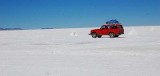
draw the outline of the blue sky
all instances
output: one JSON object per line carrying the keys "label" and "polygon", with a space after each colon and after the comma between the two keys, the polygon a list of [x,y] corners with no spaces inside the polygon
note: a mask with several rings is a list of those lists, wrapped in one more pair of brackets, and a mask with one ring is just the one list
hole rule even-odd
{"label": "blue sky", "polygon": [[0,0],[0,27],[4,27],[2,28],[9,27],[15,27],[31,29],[32,28],[41,28],[48,27],[59,28],[80,27],[97,27],[103,24],[108,20],[112,19],[116,19],[120,21],[123,25],[127,26],[132,25],[160,25],[160,0]]}

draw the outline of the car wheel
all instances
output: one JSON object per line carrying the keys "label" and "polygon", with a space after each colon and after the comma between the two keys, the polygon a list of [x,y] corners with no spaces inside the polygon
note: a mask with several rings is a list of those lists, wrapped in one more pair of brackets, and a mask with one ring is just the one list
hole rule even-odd
{"label": "car wheel", "polygon": [[102,36],[103,35],[99,35],[98,38],[101,38]]}
{"label": "car wheel", "polygon": [[97,34],[96,33],[92,33],[92,38],[96,38],[97,36]]}
{"label": "car wheel", "polygon": [[113,33],[111,33],[109,34],[110,38],[114,38],[115,36],[115,34]]}
{"label": "car wheel", "polygon": [[119,35],[115,35],[115,37],[119,37]]}

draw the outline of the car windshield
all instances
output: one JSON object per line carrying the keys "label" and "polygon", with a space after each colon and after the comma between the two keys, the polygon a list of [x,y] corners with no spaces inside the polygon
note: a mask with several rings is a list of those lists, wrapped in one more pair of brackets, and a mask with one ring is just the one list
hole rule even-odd
{"label": "car windshield", "polygon": [[104,25],[102,25],[101,28],[102,29],[106,28],[106,26]]}

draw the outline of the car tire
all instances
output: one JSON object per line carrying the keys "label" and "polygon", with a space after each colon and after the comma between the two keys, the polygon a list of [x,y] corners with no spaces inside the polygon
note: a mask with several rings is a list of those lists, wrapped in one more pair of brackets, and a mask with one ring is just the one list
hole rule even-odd
{"label": "car tire", "polygon": [[92,35],[92,38],[96,38],[97,36],[97,34],[95,33],[90,34]]}
{"label": "car tire", "polygon": [[101,38],[102,36],[103,35],[99,35],[98,38]]}
{"label": "car tire", "polygon": [[115,35],[115,37],[119,37],[119,35]]}
{"label": "car tire", "polygon": [[115,34],[113,33],[111,33],[109,34],[110,38],[114,38],[115,36]]}

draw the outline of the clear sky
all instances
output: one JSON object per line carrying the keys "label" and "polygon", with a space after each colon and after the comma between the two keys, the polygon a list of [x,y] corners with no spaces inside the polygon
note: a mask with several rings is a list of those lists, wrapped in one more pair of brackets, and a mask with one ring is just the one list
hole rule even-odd
{"label": "clear sky", "polygon": [[26,29],[35,28],[43,28],[48,27],[59,28],[80,27],[98,27],[103,24],[108,20],[112,19],[116,19],[124,25],[126,26],[131,25],[160,25],[160,0],[0,0],[0,27],[11,27],[28,28]]}

